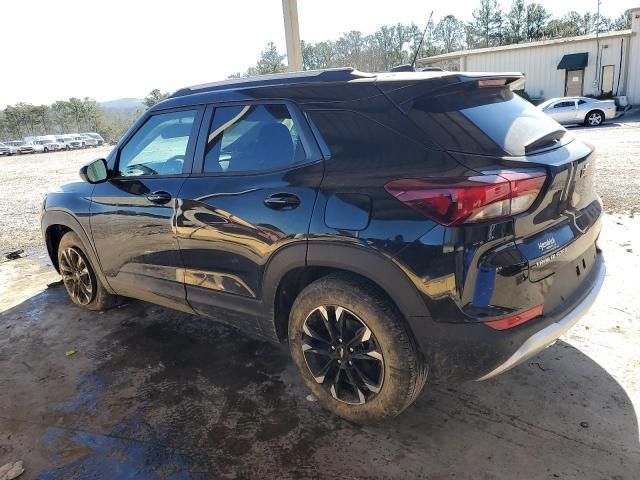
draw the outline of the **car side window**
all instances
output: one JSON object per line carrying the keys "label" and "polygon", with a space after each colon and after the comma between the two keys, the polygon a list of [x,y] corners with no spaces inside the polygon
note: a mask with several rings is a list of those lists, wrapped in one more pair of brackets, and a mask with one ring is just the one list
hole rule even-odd
{"label": "car side window", "polygon": [[285,104],[257,104],[220,107],[216,108],[207,139],[203,172],[208,173],[226,173],[269,170],[286,167],[304,161],[306,157],[298,129],[289,110]]}
{"label": "car side window", "polygon": [[563,108],[576,106],[574,101],[561,101],[563,102],[559,102],[554,105],[554,108]]}
{"label": "car side window", "polygon": [[587,103],[585,100],[580,99],[578,102],[578,105],[581,105]]}
{"label": "car side window", "polygon": [[120,151],[117,169],[117,176],[129,177],[155,175],[176,175],[182,173],[187,148],[197,111],[191,110],[157,114],[150,117],[134,134]]}

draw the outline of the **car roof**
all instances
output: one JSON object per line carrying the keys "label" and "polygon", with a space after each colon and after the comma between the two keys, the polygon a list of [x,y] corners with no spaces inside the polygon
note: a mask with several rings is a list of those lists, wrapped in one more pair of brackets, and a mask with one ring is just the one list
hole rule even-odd
{"label": "car roof", "polygon": [[[229,100],[240,99],[259,90],[261,98],[269,98],[272,94],[282,99],[282,87],[310,87],[316,96],[314,87],[338,85],[368,84],[373,85],[382,83],[405,82],[411,83],[451,77],[450,83],[454,83],[483,78],[506,78],[508,83],[523,78],[522,73],[516,72],[499,73],[485,72],[420,71],[414,72],[395,72],[373,73],[362,72],[350,67],[264,75],[253,77],[237,78],[183,88],[175,92],[167,99],[153,106],[150,110],[158,110],[201,103],[206,103],[220,99]],[[273,93],[263,90],[273,88]],[[318,90],[317,96],[322,97]]]}

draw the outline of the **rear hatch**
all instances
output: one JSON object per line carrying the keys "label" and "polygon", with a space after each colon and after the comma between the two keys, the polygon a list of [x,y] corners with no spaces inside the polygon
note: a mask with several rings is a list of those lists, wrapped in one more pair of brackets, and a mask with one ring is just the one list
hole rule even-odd
{"label": "rear hatch", "polygon": [[528,281],[539,284],[545,298],[545,313],[554,310],[576,291],[590,272],[595,260],[597,237],[600,231],[601,203],[595,191],[595,155],[592,147],[577,140],[555,121],[516,94],[512,89],[521,82],[518,75],[464,75],[455,75],[459,81],[450,80],[435,88],[425,85],[420,95],[418,85],[386,93],[428,136],[429,140],[449,152],[458,162],[480,174],[502,174],[506,172],[545,172],[546,179],[536,199],[526,211],[513,216],[513,240],[517,249],[529,264]]}

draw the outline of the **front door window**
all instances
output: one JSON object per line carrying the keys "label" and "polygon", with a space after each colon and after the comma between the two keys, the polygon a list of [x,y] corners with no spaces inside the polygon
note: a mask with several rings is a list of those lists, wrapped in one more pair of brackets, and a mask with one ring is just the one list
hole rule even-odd
{"label": "front door window", "polygon": [[182,173],[187,147],[197,111],[193,110],[164,113],[151,116],[137,132],[129,140],[120,152],[116,176],[125,177],[165,175],[178,175]]}

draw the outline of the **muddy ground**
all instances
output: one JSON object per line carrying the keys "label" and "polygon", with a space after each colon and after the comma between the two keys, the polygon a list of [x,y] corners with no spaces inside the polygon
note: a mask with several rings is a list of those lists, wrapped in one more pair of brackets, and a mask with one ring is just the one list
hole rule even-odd
{"label": "muddy ground", "polygon": [[608,267],[606,283],[592,311],[559,342],[525,364],[491,381],[448,386],[428,386],[418,401],[396,420],[377,427],[354,426],[326,412],[316,403],[305,399],[309,392],[298,379],[285,347],[254,341],[225,326],[136,301],[102,314],[87,312],[70,303],[40,244],[37,213],[44,192],[61,180],[74,179],[78,166],[108,149],[0,159],[4,168],[0,177],[1,251],[25,246],[27,257],[0,263],[0,464],[23,459],[27,470],[22,478],[56,479],[93,478],[411,478],[638,479],[640,470],[640,448],[637,412],[640,402],[640,300],[637,273],[640,267],[640,220],[632,211],[640,212],[640,123],[628,122],[592,129],[571,129],[596,145],[600,151],[598,186],[608,209],[601,241]]}

